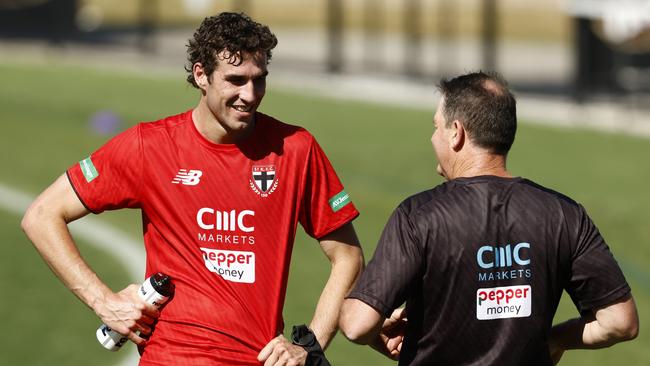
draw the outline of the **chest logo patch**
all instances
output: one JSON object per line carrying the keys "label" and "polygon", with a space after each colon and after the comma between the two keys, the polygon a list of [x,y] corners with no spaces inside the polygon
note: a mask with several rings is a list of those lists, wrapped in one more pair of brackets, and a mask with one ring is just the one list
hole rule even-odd
{"label": "chest logo patch", "polygon": [[199,170],[192,170],[180,169],[172,181],[173,184],[180,184],[193,186],[198,184],[203,173]]}
{"label": "chest logo patch", "polygon": [[275,165],[270,164],[268,165],[253,165],[249,182],[251,189],[257,194],[262,197],[267,197],[275,191],[278,185],[278,179]]}

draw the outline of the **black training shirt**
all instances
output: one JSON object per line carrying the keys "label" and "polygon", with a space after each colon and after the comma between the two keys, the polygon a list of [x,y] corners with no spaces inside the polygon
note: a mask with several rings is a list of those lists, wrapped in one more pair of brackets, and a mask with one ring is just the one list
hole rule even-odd
{"label": "black training shirt", "polygon": [[563,290],[567,291],[580,311],[610,304],[628,294],[630,289],[618,265],[604,240],[582,206],[567,197],[522,178],[502,178],[490,176],[455,179],[413,196],[402,202],[389,219],[373,256],[356,287],[349,297],[361,300],[388,317],[394,309],[406,302],[408,325],[399,365],[551,365],[547,342],[553,318]]}

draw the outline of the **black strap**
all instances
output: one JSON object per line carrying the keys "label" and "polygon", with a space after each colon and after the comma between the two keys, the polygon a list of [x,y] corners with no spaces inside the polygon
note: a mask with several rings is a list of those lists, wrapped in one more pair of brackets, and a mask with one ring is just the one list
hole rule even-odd
{"label": "black strap", "polygon": [[325,356],[321,346],[317,340],[314,334],[305,324],[297,326],[293,326],[292,333],[292,343],[303,347],[308,353],[308,354],[305,366],[331,366],[331,365]]}

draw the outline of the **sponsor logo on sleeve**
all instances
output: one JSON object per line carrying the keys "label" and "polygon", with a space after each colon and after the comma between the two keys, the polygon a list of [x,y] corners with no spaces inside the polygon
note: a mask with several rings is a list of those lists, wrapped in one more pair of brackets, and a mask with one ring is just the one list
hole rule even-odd
{"label": "sponsor logo on sleeve", "polygon": [[234,251],[205,248],[201,248],[205,265],[208,270],[217,274],[227,281],[243,283],[255,283],[255,253],[248,251]]}
{"label": "sponsor logo on sleeve", "polygon": [[336,212],[340,210],[351,202],[349,194],[348,194],[343,190],[328,200],[330,206],[333,211]]}
{"label": "sponsor logo on sleeve", "polygon": [[531,315],[532,291],[530,286],[526,285],[516,286],[485,288],[478,289],[476,294],[477,298],[476,316],[478,320],[485,320],[511,318],[528,317]]}
{"label": "sponsor logo on sleeve", "polygon": [[99,176],[99,174],[92,161],[90,155],[89,157],[79,162],[80,167],[83,174],[87,182],[89,183],[93,180]]}

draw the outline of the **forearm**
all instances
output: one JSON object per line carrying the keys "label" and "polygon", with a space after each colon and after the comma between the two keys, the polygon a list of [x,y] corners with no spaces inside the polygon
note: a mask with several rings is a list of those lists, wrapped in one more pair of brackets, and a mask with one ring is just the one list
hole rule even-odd
{"label": "forearm", "polygon": [[81,301],[94,310],[94,304],[106,295],[110,290],[89,267],[81,256],[71,236],[66,223],[63,219],[56,219],[44,213],[26,215],[22,225],[27,235],[43,259],[56,275]]}
{"label": "forearm", "polygon": [[350,298],[344,301],[339,322],[342,331],[346,337],[351,341],[358,344],[366,344],[382,354],[394,360],[398,359],[400,354],[407,323],[405,308],[401,308],[394,310],[390,317],[386,318],[375,309],[366,303],[358,299]]}
{"label": "forearm", "polygon": [[[591,343],[590,336],[585,339],[586,328],[590,320],[583,318],[574,318],[553,326],[549,343],[549,345],[552,351],[558,349],[564,350],[575,349],[599,348],[594,346],[592,348]],[[591,320],[592,322],[596,320]]]}
{"label": "forearm", "polygon": [[554,326],[551,331],[550,347],[552,351],[556,349],[566,350],[573,349],[594,349],[607,347],[623,341],[634,339],[638,333],[638,317],[635,304],[631,296],[628,297],[606,307],[596,310],[594,315],[569,320],[563,323]]}
{"label": "forearm", "polygon": [[323,349],[327,347],[335,335],[338,327],[338,319],[344,297],[350,292],[355,282],[363,267],[363,259],[359,248],[358,252],[343,259],[333,262],[329,278],[322,292],[317,305],[314,316],[310,325]]}
{"label": "forearm", "polygon": [[578,349],[596,349],[608,347],[625,340],[630,339],[624,335],[600,326],[596,320],[591,320],[583,318],[575,318],[554,326],[552,330],[551,341],[551,349],[556,347],[563,350]]}

